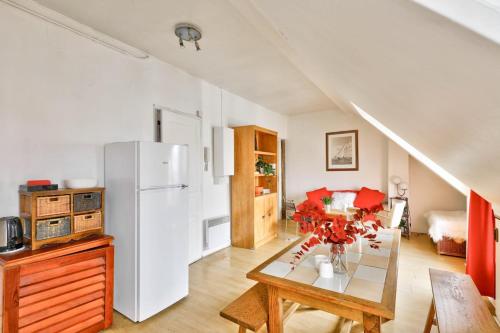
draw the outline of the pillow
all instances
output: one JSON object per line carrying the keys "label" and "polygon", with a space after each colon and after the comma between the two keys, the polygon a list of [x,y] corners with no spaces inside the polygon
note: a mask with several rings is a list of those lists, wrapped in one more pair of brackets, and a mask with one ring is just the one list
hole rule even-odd
{"label": "pillow", "polygon": [[336,210],[343,210],[346,208],[354,207],[354,201],[356,198],[356,193],[353,191],[334,191],[333,195],[333,199],[332,208]]}
{"label": "pillow", "polygon": [[358,190],[333,190],[334,193],[354,193],[356,194],[360,191]]}
{"label": "pillow", "polygon": [[358,208],[369,209],[376,207],[381,205],[385,197],[385,194],[377,190],[373,190],[365,187],[362,187],[354,201],[354,206]]}
{"label": "pillow", "polygon": [[325,197],[331,197],[333,192],[326,189],[326,187],[322,187],[324,188],[317,189],[306,193],[308,200],[314,203],[320,207],[322,208],[323,206],[322,198]]}

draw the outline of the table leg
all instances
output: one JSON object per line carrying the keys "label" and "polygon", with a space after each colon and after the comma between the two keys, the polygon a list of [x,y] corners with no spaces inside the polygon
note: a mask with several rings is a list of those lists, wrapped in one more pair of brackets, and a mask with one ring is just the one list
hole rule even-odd
{"label": "table leg", "polygon": [[364,332],[367,333],[380,333],[381,331],[381,318],[378,316],[367,313],[363,313],[363,320]]}
{"label": "table leg", "polygon": [[269,310],[268,327],[269,333],[283,333],[283,299],[279,297],[279,293],[277,288],[273,286],[268,286],[268,302]]}
{"label": "table leg", "polygon": [[435,310],[434,299],[433,299],[431,304],[429,310],[426,323],[425,328],[423,332],[426,333],[430,333],[432,327],[435,314]]}

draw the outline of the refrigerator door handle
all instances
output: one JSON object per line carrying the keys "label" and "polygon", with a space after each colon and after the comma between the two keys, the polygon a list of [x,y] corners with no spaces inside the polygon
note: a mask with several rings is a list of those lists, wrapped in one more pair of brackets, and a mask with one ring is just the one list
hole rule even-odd
{"label": "refrigerator door handle", "polygon": [[177,184],[179,185],[174,185],[156,186],[152,186],[145,188],[139,189],[139,191],[149,191],[154,190],[171,189],[175,189],[177,188],[184,189],[190,186],[183,184]]}

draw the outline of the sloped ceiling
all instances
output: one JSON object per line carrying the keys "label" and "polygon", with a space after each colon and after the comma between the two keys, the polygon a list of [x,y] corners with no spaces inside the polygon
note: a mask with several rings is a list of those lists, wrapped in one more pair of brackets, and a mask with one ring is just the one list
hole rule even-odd
{"label": "sloped ceiling", "polygon": [[[351,101],[357,105],[464,183],[493,202],[500,203],[500,47],[492,41],[428,9],[408,0],[222,0],[214,1],[190,0],[182,1],[160,0],[138,1],[106,0],[37,0],[43,4],[81,22],[150,53],[161,59],[256,102],[280,112],[291,113],[325,109]],[[170,37],[173,25],[180,21],[191,21],[203,26],[202,55],[177,48],[176,40]]]}
{"label": "sloped ceiling", "polygon": [[[331,109],[336,107],[334,103],[320,91],[317,87],[265,38],[250,25],[227,0],[210,1],[192,0],[175,1],[171,0],[127,0],[38,0],[37,2],[97,30],[140,49],[162,60],[223,88],[280,113],[290,114]],[[174,34],[174,26],[181,22],[193,23],[201,27],[203,34],[200,44],[202,51],[197,53],[192,44],[186,42],[186,49],[181,49]]]}
{"label": "sloped ceiling", "polygon": [[361,0],[338,1],[324,0],[309,1],[293,0],[252,0],[254,5],[282,35],[299,61],[297,66],[327,94],[333,92],[356,104],[467,185],[492,201],[500,203],[500,47],[493,42],[413,2],[400,0],[389,1]]}

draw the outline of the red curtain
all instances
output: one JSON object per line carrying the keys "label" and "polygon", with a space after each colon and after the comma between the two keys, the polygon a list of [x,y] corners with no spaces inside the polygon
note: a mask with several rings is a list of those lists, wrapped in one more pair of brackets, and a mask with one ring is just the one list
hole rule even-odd
{"label": "red curtain", "polygon": [[469,219],[467,247],[466,273],[470,275],[482,295],[486,296],[495,297],[495,246],[494,235],[495,221],[491,204],[476,193],[471,191],[469,207]]}

